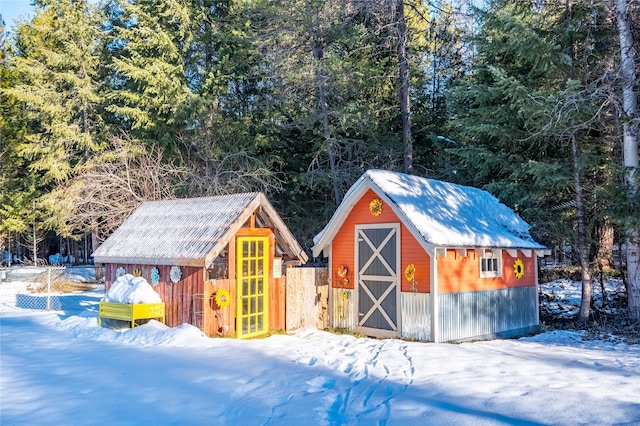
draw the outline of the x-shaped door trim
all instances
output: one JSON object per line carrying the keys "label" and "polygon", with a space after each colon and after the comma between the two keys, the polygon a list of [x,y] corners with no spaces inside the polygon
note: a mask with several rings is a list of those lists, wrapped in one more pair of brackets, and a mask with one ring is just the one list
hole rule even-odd
{"label": "x-shaped door trim", "polygon": [[[356,244],[360,253],[361,242],[366,244],[372,252],[368,255],[368,259],[361,265],[357,262],[358,274],[358,286],[362,292],[362,296],[366,296],[370,298],[373,304],[365,314],[359,313],[358,325],[364,328],[371,328],[364,325],[369,318],[377,311],[383,316],[391,329],[387,331],[394,333],[399,331],[399,293],[397,296],[395,322],[386,311],[384,306],[382,305],[386,298],[394,291],[399,291],[398,273],[399,265],[399,228],[398,224],[380,224],[376,226],[364,226],[356,228]],[[382,252],[389,242],[395,238],[396,240],[396,265],[391,265],[388,260],[383,257]],[[388,282],[389,284],[380,297],[376,298],[367,284],[368,281],[379,281]],[[388,231],[377,248],[365,231],[369,229],[388,230]],[[363,273],[377,258],[389,275],[376,275]],[[377,330],[385,332],[381,328]]]}
{"label": "x-shaped door trim", "polygon": [[360,271],[366,270],[377,257],[382,263],[390,274],[389,276],[395,278],[397,274],[381,254],[382,249],[384,248],[391,238],[395,236],[397,231],[395,228],[391,228],[391,230],[385,238],[377,248],[374,245],[363,230],[364,229],[358,229],[358,238],[362,237],[363,239],[372,250],[373,252],[368,260],[365,264],[360,267]]}
{"label": "x-shaped door trim", "polygon": [[369,310],[359,321],[359,325],[363,325],[376,310],[377,308],[383,316],[394,331],[398,330],[397,329],[397,325],[388,315],[385,310],[381,305],[390,292],[394,290],[395,286],[393,285],[389,285],[384,293],[377,299],[362,280],[359,281],[360,286],[374,302],[373,306]]}

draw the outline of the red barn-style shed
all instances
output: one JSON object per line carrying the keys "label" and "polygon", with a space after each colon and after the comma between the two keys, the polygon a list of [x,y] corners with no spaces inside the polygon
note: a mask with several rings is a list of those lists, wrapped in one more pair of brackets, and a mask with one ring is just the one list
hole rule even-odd
{"label": "red barn-style shed", "polygon": [[255,336],[286,327],[286,267],[306,263],[307,256],[265,196],[259,192],[209,197],[145,202],[93,253],[94,261],[105,265],[105,285],[106,291],[120,274],[127,273],[144,277],[156,289],[165,305],[166,325],[173,327],[185,323],[196,325],[209,335],[219,334],[241,338]]}
{"label": "red barn-style shed", "polygon": [[536,330],[539,326],[537,279],[537,257],[545,255],[549,250],[532,240],[528,231],[529,226],[510,209],[489,193],[478,189],[389,171],[368,170],[350,189],[326,227],[314,239],[313,256],[324,254],[329,258],[330,280],[330,326],[362,331],[371,336],[409,338],[418,340],[439,342],[515,336]]}

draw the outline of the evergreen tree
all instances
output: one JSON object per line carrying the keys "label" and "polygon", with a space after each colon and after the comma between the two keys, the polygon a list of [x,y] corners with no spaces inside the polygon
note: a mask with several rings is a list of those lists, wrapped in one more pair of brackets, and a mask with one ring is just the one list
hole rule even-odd
{"label": "evergreen tree", "polygon": [[424,79],[416,78],[414,82],[416,92],[413,111],[414,135],[415,142],[414,159],[415,167],[421,169],[415,173],[427,174],[432,177],[453,181],[457,181],[457,171],[453,166],[447,150],[457,143],[444,135],[448,134],[447,124],[451,118],[449,93],[456,81],[463,76],[466,68],[463,58],[465,47],[463,38],[466,15],[453,7],[452,2],[442,0],[437,2],[432,2],[425,37],[426,47],[423,52]]}
{"label": "evergreen tree", "polygon": [[[35,15],[32,21],[20,24],[12,41],[13,50],[8,66],[12,79],[4,93],[20,113],[10,119],[12,132],[19,132],[12,150],[12,155],[19,172],[12,177],[15,183],[8,196],[11,200],[3,204],[3,210],[13,221],[4,220],[5,225],[13,222],[12,229],[24,228],[33,222],[33,215],[37,215],[51,207],[47,194],[52,188],[76,175],[94,155],[102,149],[99,84],[97,76],[100,65],[100,35],[97,28],[99,18],[93,6],[85,1],[44,0],[35,2]],[[50,212],[41,216],[48,222],[37,225],[57,230],[62,234],[71,233],[63,226],[65,213],[54,215]]]}
{"label": "evergreen tree", "polygon": [[[7,92],[15,83],[15,73],[9,65],[11,53],[11,48],[5,37],[4,28],[0,24],[0,103],[2,110],[0,117],[0,186],[2,190],[0,194],[0,232],[4,240],[8,240],[10,233],[22,232],[27,229],[29,219],[28,215],[32,205],[32,201],[40,195],[36,186],[37,176],[27,167],[28,163],[19,155],[18,150],[19,141],[24,137],[25,123],[19,102]],[[11,250],[11,246],[6,248]]]}
{"label": "evergreen tree", "polygon": [[323,219],[329,216],[348,188],[364,169],[373,166],[391,168],[401,162],[403,152],[399,144],[399,112],[396,89],[397,63],[395,48],[384,22],[390,22],[381,6],[373,2],[341,2],[296,1],[292,2],[266,2],[252,11],[251,26],[259,37],[259,49],[267,60],[260,73],[262,89],[258,107],[270,122],[264,127],[271,130],[263,151],[270,154],[286,178],[286,190],[281,201],[292,220],[294,229],[305,230],[299,238],[309,244],[314,233],[318,231]]}
{"label": "evergreen tree", "polygon": [[189,124],[196,88],[201,82],[196,67],[197,53],[194,49],[198,26],[204,17],[198,7],[192,7],[192,2],[142,0],[138,1],[110,0],[104,7],[108,19],[106,25],[108,40],[107,45],[111,59],[109,81],[111,86],[107,97],[108,109],[113,115],[112,120],[116,126],[130,132],[132,136],[145,141],[148,145],[159,144],[170,152]]}
{"label": "evergreen tree", "polygon": [[84,1],[70,2],[62,0],[45,0],[36,2],[36,14],[32,21],[18,27],[15,43],[16,49],[11,65],[16,75],[16,84],[6,91],[21,103],[23,112],[28,119],[25,140],[18,148],[21,155],[30,160],[30,168],[42,172],[43,183],[50,184],[67,180],[96,152],[101,150],[99,105],[101,101],[98,91],[97,75],[100,55],[99,36],[97,29],[98,16],[91,5]]}
{"label": "evergreen tree", "polygon": [[[465,143],[464,148],[452,150],[461,160],[461,169],[467,182],[487,188],[511,205],[534,226],[534,232],[549,245],[563,246],[565,237],[577,249],[583,273],[583,301],[580,318],[587,321],[590,301],[589,246],[594,224],[601,219],[598,198],[612,186],[612,162],[610,145],[602,143],[608,130],[606,114],[602,113],[607,101],[598,64],[606,60],[609,29],[601,5],[579,1],[545,2],[544,7],[535,11],[533,4],[513,1],[495,1],[483,17],[480,37],[476,41],[478,62],[465,87],[457,92],[459,118],[454,122],[461,138]],[[565,206],[575,206],[570,211]]]}
{"label": "evergreen tree", "polygon": [[[232,1],[222,2],[206,2],[200,6],[205,18],[198,31],[197,50],[197,66],[199,83],[194,101],[193,132],[189,137],[188,156],[190,167],[196,171],[192,176],[188,190],[192,194],[207,194],[245,190],[255,190],[270,191],[279,188],[277,158],[269,152],[272,145],[282,143],[277,139],[274,123],[277,119],[264,98],[269,90],[269,84],[264,79],[264,70],[269,67],[266,58],[259,50],[256,42],[257,34],[254,26],[259,25],[263,15],[255,9],[256,4]],[[238,176],[242,176],[246,179],[243,185]]]}
{"label": "evergreen tree", "polygon": [[[260,84],[254,72],[264,61],[251,42],[251,28],[247,23],[246,2],[224,1],[136,1],[112,0],[106,6],[109,18],[107,26],[110,35],[109,50],[112,57],[109,100],[113,102],[108,108],[113,114],[113,122],[134,138],[144,141],[148,148],[159,146],[167,157],[165,161],[187,166],[194,170],[188,182],[180,187],[178,194],[194,196],[241,190],[268,190],[274,182],[272,174],[264,164],[269,164],[269,158],[261,158],[258,152],[264,141],[264,119],[255,111]],[[245,185],[239,182],[236,171],[246,178]]]}

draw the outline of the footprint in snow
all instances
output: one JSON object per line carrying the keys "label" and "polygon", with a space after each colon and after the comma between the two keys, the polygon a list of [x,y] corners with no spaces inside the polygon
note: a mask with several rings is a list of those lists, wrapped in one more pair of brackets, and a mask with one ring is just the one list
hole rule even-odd
{"label": "footprint in snow", "polygon": [[306,382],[309,386],[306,390],[307,393],[316,393],[323,392],[328,389],[330,389],[335,385],[336,379],[323,376],[318,376]]}

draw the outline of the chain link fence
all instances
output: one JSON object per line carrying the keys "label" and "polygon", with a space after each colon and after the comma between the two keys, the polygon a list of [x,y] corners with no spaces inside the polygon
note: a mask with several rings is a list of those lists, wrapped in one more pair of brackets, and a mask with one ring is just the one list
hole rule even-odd
{"label": "chain link fence", "polygon": [[27,310],[84,311],[98,311],[99,302],[104,294],[104,282],[96,280],[96,272],[94,266],[80,266],[78,267],[26,267],[0,268],[0,312]]}

